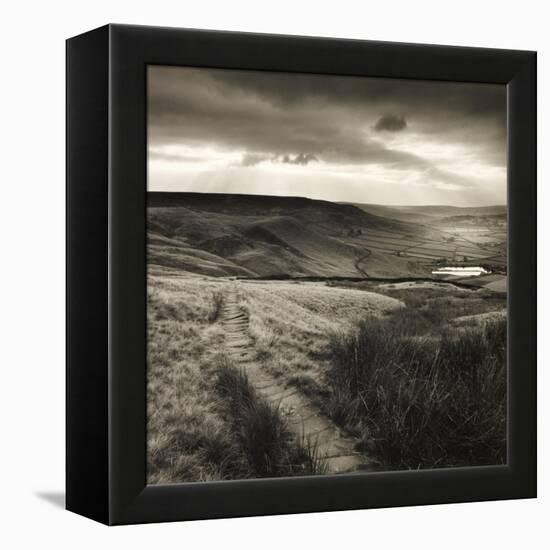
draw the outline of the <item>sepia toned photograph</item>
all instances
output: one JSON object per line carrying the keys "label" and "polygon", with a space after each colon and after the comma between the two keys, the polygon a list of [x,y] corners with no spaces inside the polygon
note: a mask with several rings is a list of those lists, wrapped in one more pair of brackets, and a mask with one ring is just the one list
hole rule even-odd
{"label": "sepia toned photograph", "polygon": [[506,87],[502,85],[149,65],[147,73],[147,484],[156,484],[499,465],[507,463],[507,152]]}

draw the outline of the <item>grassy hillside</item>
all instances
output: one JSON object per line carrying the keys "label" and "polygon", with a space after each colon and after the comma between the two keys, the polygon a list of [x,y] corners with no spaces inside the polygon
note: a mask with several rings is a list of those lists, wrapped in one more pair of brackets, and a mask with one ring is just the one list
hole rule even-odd
{"label": "grassy hillside", "polygon": [[308,397],[323,413],[356,439],[356,449],[385,469],[421,468],[502,463],[505,459],[505,354],[506,296],[483,290],[450,287],[442,284],[418,283],[381,284],[367,281],[330,286],[320,283],[229,281],[225,279],[149,274],[148,284],[148,483],[161,483],[319,473],[318,467],[308,459],[308,450],[288,437],[285,414],[263,402],[240,371],[228,359],[220,310],[230,286],[237,284],[239,308],[247,313],[255,361],[281,384]]}
{"label": "grassy hillside", "polygon": [[426,270],[415,262],[369,250],[362,238],[374,231],[412,237],[424,236],[429,231],[422,226],[388,219],[368,213],[354,206],[294,197],[275,197],[242,195],[183,193],[148,193],[148,247],[150,264],[196,274],[215,276],[274,276],[278,275],[301,276],[364,276],[367,271],[371,275],[420,275]]}
{"label": "grassy hillside", "polygon": [[224,332],[218,316],[222,297],[228,283],[222,280],[206,280],[148,274],[147,424],[147,482],[154,484],[316,474],[323,465],[311,458],[310,449],[291,438],[285,419],[278,410],[262,400],[248,381],[246,376],[228,357],[224,350]]}
{"label": "grassy hillside", "polygon": [[[228,358],[224,342],[224,331],[219,312],[231,281],[206,278],[148,274],[148,291],[147,480],[151,484],[313,474],[320,469],[302,443],[289,438],[285,417],[276,409],[261,400],[243,373]],[[261,366],[289,385],[321,384],[323,373],[328,367],[326,352],[330,336],[338,327],[350,325],[363,315],[379,315],[402,306],[399,300],[367,292],[330,288],[312,284],[239,283],[239,302],[250,314],[250,331]]]}
{"label": "grassy hillside", "polygon": [[353,323],[364,316],[378,316],[402,307],[402,302],[398,299],[381,295],[377,293],[331,287],[316,283],[265,283],[245,282],[240,285],[241,308],[246,311],[250,320],[249,332],[254,341],[256,350],[266,369],[275,376],[282,377],[285,382],[298,384],[305,379],[307,383],[315,384],[319,382],[325,364],[326,352],[330,334]]}

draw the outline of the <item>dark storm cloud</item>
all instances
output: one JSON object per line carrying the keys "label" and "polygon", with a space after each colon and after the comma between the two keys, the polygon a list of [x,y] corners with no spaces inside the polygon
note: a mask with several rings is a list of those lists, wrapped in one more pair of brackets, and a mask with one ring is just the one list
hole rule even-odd
{"label": "dark storm cloud", "polygon": [[391,114],[385,114],[379,118],[374,128],[378,131],[388,131],[395,132],[403,130],[407,127],[407,123],[405,117],[403,116]]}
{"label": "dark storm cloud", "polygon": [[[464,83],[353,77],[334,77],[323,75],[310,75],[295,73],[283,73],[243,71],[221,71],[206,71],[202,77],[214,87],[221,87],[234,90],[241,90],[248,94],[267,100],[274,106],[288,108],[306,104],[311,101],[362,109],[366,104],[377,105],[406,105],[417,110],[442,111],[500,118],[504,122],[502,108],[505,103],[505,86],[484,85]],[[389,110],[381,112],[407,112],[397,109]]]}
{"label": "dark storm cloud", "polygon": [[[242,166],[253,166],[272,159],[305,166],[314,161],[323,161],[335,164],[378,165],[398,170],[438,171],[431,158],[401,150],[386,139],[406,128],[406,134],[430,136],[441,144],[466,145],[475,151],[476,160],[489,165],[503,167],[505,163],[506,109],[506,95],[504,86],[474,84],[327,76],[265,72],[149,67],[149,143],[158,146],[180,144],[243,152]],[[456,176],[454,185],[467,185],[460,176]]]}

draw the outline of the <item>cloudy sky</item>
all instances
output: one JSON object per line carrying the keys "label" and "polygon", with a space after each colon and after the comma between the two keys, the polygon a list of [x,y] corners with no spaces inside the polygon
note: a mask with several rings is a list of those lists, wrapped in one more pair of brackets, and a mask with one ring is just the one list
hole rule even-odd
{"label": "cloudy sky", "polygon": [[148,71],[148,190],[153,191],[190,191],[301,196],[336,201],[388,204],[449,204],[463,207],[506,203],[506,92],[504,86],[456,83],[175,67],[149,66]]}

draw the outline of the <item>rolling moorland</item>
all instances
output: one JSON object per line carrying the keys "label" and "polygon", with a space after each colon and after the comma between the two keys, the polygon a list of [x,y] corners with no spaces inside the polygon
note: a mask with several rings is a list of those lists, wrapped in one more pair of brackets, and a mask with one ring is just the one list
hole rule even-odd
{"label": "rolling moorland", "polygon": [[[449,207],[389,207],[342,204],[299,198],[150,192],[148,204],[148,481],[158,483],[400,469],[504,463],[506,451],[505,366],[506,332],[506,220],[504,208],[460,209]],[[439,265],[484,266],[491,274],[469,278],[433,276],[432,271]]]}

